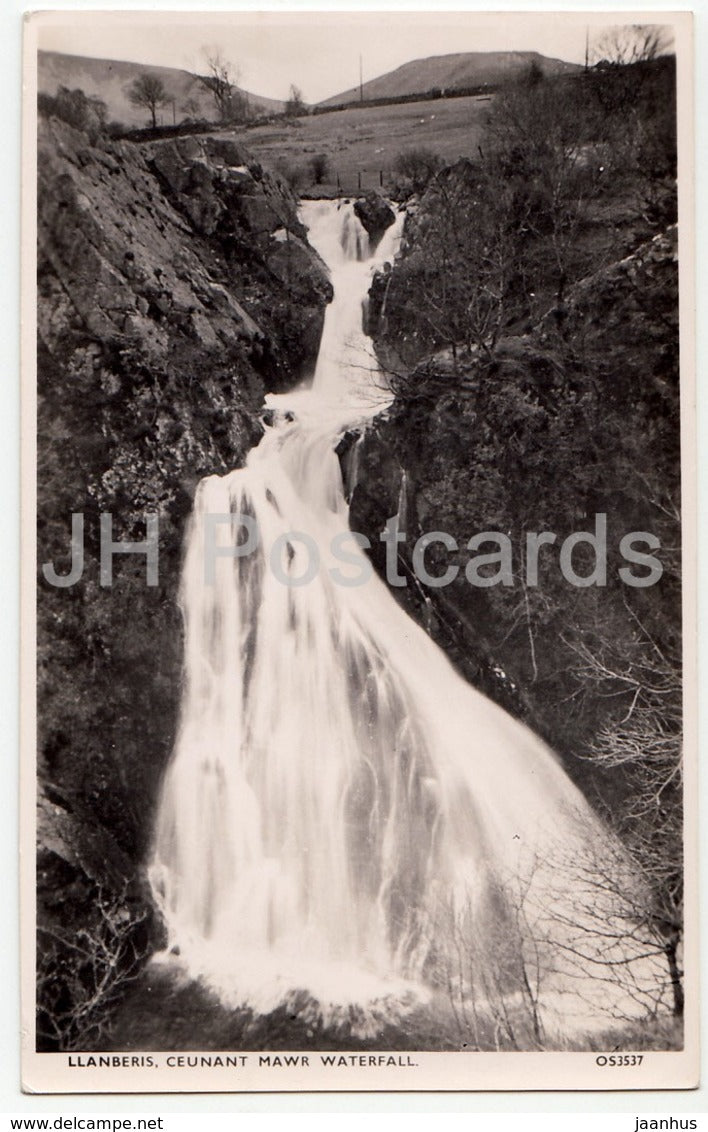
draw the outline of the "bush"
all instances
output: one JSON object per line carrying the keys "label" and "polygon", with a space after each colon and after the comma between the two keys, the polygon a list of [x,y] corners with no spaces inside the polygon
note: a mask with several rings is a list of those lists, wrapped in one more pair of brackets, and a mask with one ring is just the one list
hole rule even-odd
{"label": "bush", "polygon": [[330,176],[330,167],[328,158],[326,154],[316,154],[310,159],[309,166],[314,183],[318,185],[323,183]]}
{"label": "bush", "polygon": [[122,998],[129,983],[136,978],[151,950],[149,914],[146,906],[129,898],[127,885],[119,892],[110,892],[98,885],[92,892],[91,906],[81,923],[68,927],[64,923],[40,925],[38,929],[37,998],[37,1029],[38,1049],[44,1052],[102,1047],[105,1039],[108,1014]]}
{"label": "bush", "polygon": [[297,193],[304,185],[308,178],[308,172],[304,166],[291,162],[284,158],[279,158],[275,165],[276,171],[287,184],[293,192]]}
{"label": "bush", "polygon": [[421,194],[426,188],[431,180],[442,167],[444,163],[440,156],[433,151],[423,147],[417,147],[402,152],[394,159],[393,170],[404,181],[400,188],[404,191],[399,195]]}
{"label": "bush", "polygon": [[88,96],[80,89],[71,90],[60,85],[55,96],[44,93],[38,94],[38,112],[47,117],[55,116],[77,129],[87,132],[92,142],[106,130],[107,106],[100,98]]}

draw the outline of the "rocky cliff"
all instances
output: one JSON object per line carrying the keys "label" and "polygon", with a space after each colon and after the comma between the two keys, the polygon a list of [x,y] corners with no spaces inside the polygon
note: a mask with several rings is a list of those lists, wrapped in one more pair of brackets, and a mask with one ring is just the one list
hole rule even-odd
{"label": "rocky cliff", "polygon": [[[387,518],[397,514],[406,537],[397,550],[409,586],[396,592],[467,677],[527,722],[550,743],[584,792],[625,844],[648,888],[632,915],[661,944],[676,1017],[685,1009],[680,956],[683,931],[681,481],[678,297],[675,60],[665,56],[645,65],[595,70],[570,81],[530,80],[495,97],[478,152],[434,174],[408,214],[400,259],[373,282],[367,320],[396,395],[393,406],[358,443],[350,523],[376,543]],[[425,558],[430,580],[414,576],[414,548],[420,535],[435,532]]]}
{"label": "rocky cliff", "polygon": [[[350,524],[377,545],[376,566],[384,572],[378,534],[396,513],[406,537],[397,550],[408,586],[394,592],[469,680],[535,729],[558,753],[566,769],[626,846],[648,887],[634,914],[661,946],[677,1019],[685,1008],[680,955],[683,935],[682,641],[680,400],[677,243],[675,181],[671,175],[672,134],[669,128],[654,139],[657,166],[637,165],[598,187],[590,208],[576,196],[570,229],[558,228],[566,242],[562,272],[548,255],[548,237],[534,237],[527,217],[547,218],[550,206],[536,207],[548,184],[539,175],[518,176],[518,152],[484,193],[483,170],[462,162],[422,199],[406,234],[401,259],[373,283],[368,320],[396,394],[392,406],[357,443]],[[424,559],[433,578],[457,571],[448,584],[422,583],[413,570],[415,543],[427,532],[438,533]],[[545,137],[533,152],[543,170]],[[485,216],[505,223],[474,226]],[[440,272],[441,263],[454,263],[453,273]]]}
{"label": "rocky cliff", "polygon": [[[259,411],[265,391],[291,386],[313,363],[331,287],[324,266],[307,243],[292,194],[232,140],[204,138],[135,146],[90,139],[56,119],[40,121],[38,200],[38,556],[61,576],[71,568],[72,513],[83,516],[85,551],[84,573],[74,586],[58,587],[39,576],[39,1040],[45,1050],[100,1042],[113,1002],[159,940],[142,878],[156,792],[173,741],[180,686],[181,634],[177,598],[182,538],[198,478],[238,466],[260,435]],[[113,541],[146,539],[146,515],[158,516],[159,584],[148,585],[144,556],[116,554],[111,587],[99,578],[99,515],[110,513]]]}
{"label": "rocky cliff", "polygon": [[[590,757],[599,738],[627,714],[635,690],[652,688],[651,653],[655,646],[662,651],[670,732],[675,721],[667,699],[676,696],[680,666],[680,580],[678,509],[680,493],[677,243],[673,225],[625,256],[580,278],[567,292],[561,309],[556,304],[524,333],[502,335],[492,351],[444,349],[391,374],[397,399],[358,442],[350,525],[372,539],[376,566],[383,572],[384,555],[377,538],[389,517],[398,514],[406,539],[399,549],[409,585],[395,594],[436,639],[468,679],[534,727],[565,756],[567,766],[594,798],[611,788],[617,805],[623,789],[616,773],[606,784]],[[600,586],[571,586],[560,572],[558,547],[574,531],[595,531],[595,515],[607,515],[607,583]],[[508,537],[513,555],[511,580],[487,587],[471,584],[465,575],[470,537],[486,530]],[[619,582],[621,539],[631,531],[649,532],[659,540],[663,574],[657,585],[639,589]],[[393,308],[398,265],[374,281],[370,304],[381,355],[400,366],[401,322]],[[434,530],[454,536],[459,549],[450,553],[436,545],[426,555],[431,574],[442,574],[450,565],[460,570],[454,581],[440,589],[423,585],[413,577],[412,549],[420,534]],[[542,553],[537,584],[528,583],[526,550],[528,532],[553,531],[557,544]],[[589,573],[592,560],[581,556],[578,571]],[[478,551],[492,554],[499,546],[489,542]],[[407,331],[412,340],[417,327],[409,317]]]}

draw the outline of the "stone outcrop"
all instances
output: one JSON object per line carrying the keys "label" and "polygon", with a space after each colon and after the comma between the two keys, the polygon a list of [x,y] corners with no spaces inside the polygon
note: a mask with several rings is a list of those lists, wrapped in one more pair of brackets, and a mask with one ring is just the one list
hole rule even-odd
{"label": "stone outcrop", "polygon": [[395,221],[395,215],[389,204],[375,191],[371,190],[354,202],[354,211],[369,236],[371,248],[375,248],[379,243],[384,233]]}
{"label": "stone outcrop", "polygon": [[331,288],[324,264],[306,242],[306,233],[297,218],[296,202],[287,188],[266,174],[238,145],[230,140],[185,138],[138,147],[123,143],[89,145],[85,137],[57,120],[41,123],[39,231],[41,253],[56,282],[57,294],[43,296],[41,333],[46,341],[56,309],[70,303],[73,321],[101,340],[118,337],[137,343],[156,360],[165,360],[177,342],[191,342],[208,351],[242,344],[252,365],[269,388],[286,386],[298,369],[313,361]]}

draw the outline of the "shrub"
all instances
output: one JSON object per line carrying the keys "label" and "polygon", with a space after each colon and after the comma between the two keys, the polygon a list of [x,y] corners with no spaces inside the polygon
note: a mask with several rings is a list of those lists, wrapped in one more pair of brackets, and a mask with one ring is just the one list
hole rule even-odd
{"label": "shrub", "polygon": [[99,98],[88,96],[80,89],[71,90],[60,85],[55,96],[44,93],[38,94],[38,112],[46,117],[55,116],[77,129],[87,132],[91,140],[95,141],[106,128],[107,108],[105,103]]}
{"label": "shrub", "polygon": [[314,183],[318,185],[323,183],[330,176],[330,168],[328,158],[326,154],[316,154],[310,159],[309,166]]}
{"label": "shrub", "polygon": [[277,160],[275,166],[276,170],[281,177],[288,185],[295,194],[302,188],[308,177],[307,169],[303,166],[289,161],[286,158],[282,157]]}
{"label": "shrub", "polygon": [[442,167],[444,163],[440,156],[433,151],[423,147],[417,147],[401,152],[395,159],[393,165],[394,172],[404,181],[403,190],[409,186],[409,191],[404,195],[419,194],[423,192],[432,178]]}

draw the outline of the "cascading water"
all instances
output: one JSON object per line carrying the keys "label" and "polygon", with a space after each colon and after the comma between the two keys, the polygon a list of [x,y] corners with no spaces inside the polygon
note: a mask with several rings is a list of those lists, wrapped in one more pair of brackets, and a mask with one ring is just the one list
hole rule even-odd
{"label": "cascading water", "polygon": [[569,1031],[637,1015],[656,1002],[657,970],[631,923],[630,903],[639,893],[629,865],[553,756],[533,734],[463,681],[426,634],[400,609],[351,535],[335,445],[342,430],[386,401],[369,342],[361,330],[361,307],[372,266],[394,255],[400,219],[374,255],[350,205],[315,201],[303,209],[311,241],[331,268],[334,287],[312,389],[269,399],[280,415],[241,470],[204,480],[197,490],[180,592],[185,628],[185,681],[179,735],[161,796],[150,879],[170,935],[166,955],[217,992],[225,1003],[263,1013],[295,1002],[315,1020],[367,1034],[429,1000],[445,999],[473,1028],[487,1020],[530,1018],[528,1043],[539,1041],[542,1028]]}

